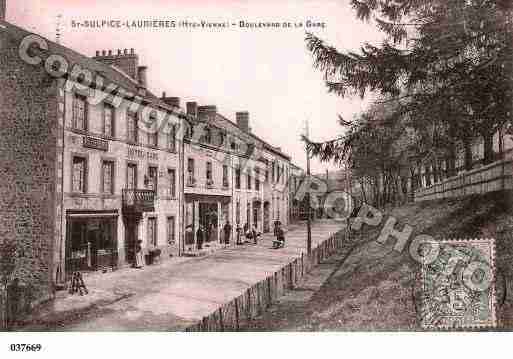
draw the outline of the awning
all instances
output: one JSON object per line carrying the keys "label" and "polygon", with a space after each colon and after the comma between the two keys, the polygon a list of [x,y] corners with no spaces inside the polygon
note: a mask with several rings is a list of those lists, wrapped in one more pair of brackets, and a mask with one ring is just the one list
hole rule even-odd
{"label": "awning", "polygon": [[66,213],[66,217],[69,218],[115,218],[119,216],[119,214],[117,210],[110,211],[93,211],[85,210],[87,211],[73,210],[68,210]]}

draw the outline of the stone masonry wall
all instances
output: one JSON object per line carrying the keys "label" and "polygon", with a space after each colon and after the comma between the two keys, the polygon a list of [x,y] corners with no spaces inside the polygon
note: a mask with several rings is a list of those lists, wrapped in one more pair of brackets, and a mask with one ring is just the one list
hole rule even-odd
{"label": "stone masonry wall", "polygon": [[52,298],[53,294],[52,275],[52,248],[56,230],[56,208],[55,195],[57,156],[57,88],[56,81],[46,74],[43,67],[28,65],[21,60],[18,54],[19,39],[15,40],[3,30],[0,34],[0,219],[0,236],[1,262],[14,264],[14,268],[2,267],[2,275],[11,274],[10,280],[17,278],[23,288],[25,308]]}

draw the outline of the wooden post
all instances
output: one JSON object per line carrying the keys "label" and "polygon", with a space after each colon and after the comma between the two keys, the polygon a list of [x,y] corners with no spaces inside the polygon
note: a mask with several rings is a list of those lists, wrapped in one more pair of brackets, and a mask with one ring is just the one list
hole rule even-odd
{"label": "wooden post", "polygon": [[235,325],[236,331],[239,331],[239,304],[238,297],[236,297],[234,302],[235,304]]}
{"label": "wooden post", "polygon": [[224,328],[223,317],[222,307],[220,308],[219,309],[219,317],[220,331],[223,332],[224,332]]}

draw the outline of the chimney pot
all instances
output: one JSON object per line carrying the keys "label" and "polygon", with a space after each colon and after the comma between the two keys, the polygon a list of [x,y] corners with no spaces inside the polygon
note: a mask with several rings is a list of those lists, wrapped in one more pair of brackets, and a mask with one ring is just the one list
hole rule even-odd
{"label": "chimney pot", "polygon": [[100,56],[100,52],[98,49],[96,52],[96,57],[99,57]]}
{"label": "chimney pot", "polygon": [[104,50],[102,50],[102,56],[106,56],[106,51]]}
{"label": "chimney pot", "polygon": [[164,90],[162,94],[162,99],[165,99],[166,97],[166,93]]}
{"label": "chimney pot", "polygon": [[4,21],[6,20],[7,4],[7,0],[0,0],[0,21]]}
{"label": "chimney pot", "polygon": [[197,109],[198,117],[201,119],[209,120],[214,118],[217,113],[217,107],[214,105],[208,105],[204,106],[199,106]]}
{"label": "chimney pot", "polygon": [[111,56],[112,56],[112,50],[108,50],[108,55]]}
{"label": "chimney pot", "polygon": [[236,121],[237,125],[243,132],[250,133],[251,131],[249,124],[249,112],[245,111],[241,111],[243,112],[237,112],[236,115]]}
{"label": "chimney pot", "polygon": [[122,53],[121,49],[116,50],[118,51],[118,55],[121,55]]}
{"label": "chimney pot", "polygon": [[133,55],[135,53],[134,48],[131,48],[130,50],[130,54]]}
{"label": "chimney pot", "polygon": [[124,55],[127,55],[128,54],[128,50],[126,49],[124,49]]}
{"label": "chimney pot", "polygon": [[187,102],[186,105],[186,109],[187,115],[194,116],[192,117],[197,117],[198,111],[197,106],[197,102]]}

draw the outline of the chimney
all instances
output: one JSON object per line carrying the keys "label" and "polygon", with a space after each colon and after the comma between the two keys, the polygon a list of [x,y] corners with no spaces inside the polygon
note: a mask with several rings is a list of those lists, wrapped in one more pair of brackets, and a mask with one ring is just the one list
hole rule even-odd
{"label": "chimney", "polygon": [[192,117],[197,117],[198,113],[197,104],[196,102],[187,102],[186,105],[186,109],[187,115],[194,116]]}
{"label": "chimney", "polygon": [[214,120],[217,113],[217,107],[214,105],[209,105],[207,106],[199,106],[198,109],[198,115],[199,119],[204,120]]}
{"label": "chimney", "polygon": [[147,88],[147,67],[145,66],[138,66],[137,71],[137,79],[139,83],[140,86],[144,88]]}
{"label": "chimney", "polygon": [[4,21],[6,20],[7,4],[7,0],[0,0],[0,21]]}
{"label": "chimney", "polygon": [[129,54],[127,49],[122,50],[118,49],[116,55],[116,52],[112,50],[102,50],[100,55],[100,51],[96,51],[96,56],[94,59],[103,63],[109,66],[114,66],[121,70],[126,74],[139,83],[140,80],[138,67],[139,63],[138,55],[134,52]]}
{"label": "chimney", "polygon": [[180,98],[178,97],[167,97],[165,92],[164,91],[161,100],[162,98],[162,101],[171,106],[180,108]]}
{"label": "chimney", "polygon": [[241,112],[237,112],[236,115],[236,121],[237,125],[243,132],[250,133],[251,131],[250,127],[249,126],[249,112],[245,111]]}

